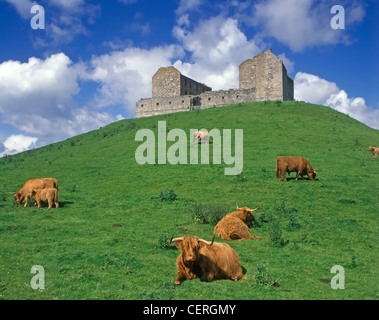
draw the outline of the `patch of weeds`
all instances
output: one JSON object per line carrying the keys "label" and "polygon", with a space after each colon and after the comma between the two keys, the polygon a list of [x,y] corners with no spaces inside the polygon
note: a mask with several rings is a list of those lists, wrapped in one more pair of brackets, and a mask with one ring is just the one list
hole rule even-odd
{"label": "patch of weeds", "polygon": [[272,228],[270,232],[270,235],[271,245],[275,247],[281,247],[288,243],[288,241],[285,241],[282,235],[282,231],[279,222],[275,221],[272,224]]}
{"label": "patch of weeds", "polygon": [[299,229],[301,226],[298,220],[297,216],[295,212],[289,212],[287,216],[288,220],[287,227],[290,231],[291,230]]}
{"label": "patch of weeds", "polygon": [[253,284],[251,284],[255,287],[270,287],[275,286],[273,287],[278,287],[280,286],[278,280],[279,279],[274,279],[270,273],[270,267],[269,263],[265,262],[261,262],[257,264],[257,266],[256,271],[253,277]]}
{"label": "patch of weeds", "polygon": [[350,244],[349,243],[348,250],[350,252],[351,256],[351,260],[350,267],[353,268],[357,267],[357,263],[356,261],[357,257],[353,249],[352,249]]}
{"label": "patch of weeds", "polygon": [[244,182],[248,180],[244,177],[244,176],[242,172],[240,174],[236,175],[236,182]]}
{"label": "patch of weeds", "polygon": [[212,203],[207,205],[206,206],[200,203],[195,203],[194,208],[191,216],[193,220],[197,223],[204,224],[209,224],[216,225],[225,215],[229,213],[229,207],[225,204]]}
{"label": "patch of weeds", "polygon": [[166,231],[161,231],[163,232],[160,232],[157,240],[159,248],[165,249],[169,249],[173,248],[170,244],[169,242],[171,238],[170,234]]}
{"label": "patch of weeds", "polygon": [[173,201],[177,200],[177,196],[174,191],[175,190],[169,189],[168,189],[164,191],[161,191],[159,195],[159,199],[163,202],[164,201]]}
{"label": "patch of weeds", "polygon": [[261,213],[257,219],[258,221],[258,223],[268,223],[273,220],[274,216],[273,215],[270,211],[266,212]]}

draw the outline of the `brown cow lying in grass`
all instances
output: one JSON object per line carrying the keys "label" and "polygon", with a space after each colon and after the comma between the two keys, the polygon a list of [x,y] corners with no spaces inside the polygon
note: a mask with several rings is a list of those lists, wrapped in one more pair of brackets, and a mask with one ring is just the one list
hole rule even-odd
{"label": "brown cow lying in grass", "polygon": [[185,236],[179,238],[171,239],[170,243],[174,242],[179,248],[181,252],[177,259],[177,277],[174,283],[177,285],[181,284],[185,280],[198,278],[202,281],[210,281],[218,279],[230,279],[236,281],[240,279],[247,279],[243,274],[239,261],[239,255],[227,244],[210,242],[199,238],[195,236]]}
{"label": "brown cow lying in grass", "polygon": [[369,148],[370,152],[371,150],[373,154],[373,158],[374,157],[376,158],[379,153],[379,148],[378,148],[371,146]]}
{"label": "brown cow lying in grass", "polygon": [[292,172],[296,172],[296,180],[298,180],[299,174],[303,178],[304,175],[306,175],[312,180],[316,179],[317,172],[313,169],[308,160],[302,157],[282,156],[278,156],[276,162],[276,179],[280,182],[280,176],[283,175],[284,181],[287,181],[286,177],[286,173],[290,174]]}
{"label": "brown cow lying in grass", "polygon": [[50,209],[54,203],[56,208],[60,207],[59,206],[58,199],[58,192],[56,188],[46,188],[48,189],[43,189],[33,190],[32,192],[32,196],[37,203],[39,209],[41,206],[41,202],[48,202],[48,209]]}
{"label": "brown cow lying in grass", "polygon": [[17,204],[21,204],[25,198],[25,203],[24,207],[26,207],[28,203],[28,199],[32,197],[32,194],[33,190],[43,189],[48,188],[54,188],[58,189],[58,184],[56,179],[52,178],[44,178],[40,179],[34,179],[28,180],[20,190],[14,193],[16,201]]}
{"label": "brown cow lying in grass", "polygon": [[247,239],[253,239],[262,238],[259,236],[252,236],[249,227],[245,224],[255,220],[253,214],[259,207],[255,209],[250,209],[247,207],[239,208],[237,204],[237,211],[227,214],[223,219],[219,221],[215,227],[214,232],[215,234],[225,240],[241,241]]}

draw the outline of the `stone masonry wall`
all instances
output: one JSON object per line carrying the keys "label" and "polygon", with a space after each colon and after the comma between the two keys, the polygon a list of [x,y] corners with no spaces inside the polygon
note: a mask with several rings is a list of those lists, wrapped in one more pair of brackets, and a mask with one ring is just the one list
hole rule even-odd
{"label": "stone masonry wall", "polygon": [[176,68],[172,67],[165,68],[160,68],[155,74],[152,79],[152,98],[159,97],[173,97],[181,95],[180,84],[181,74]]}
{"label": "stone masonry wall", "polygon": [[180,81],[181,94],[179,95],[198,95],[204,92],[213,90],[211,88],[201,83],[195,81],[185,76],[181,75],[181,83]]}
{"label": "stone masonry wall", "polygon": [[285,75],[287,76],[285,69],[281,60],[274,55],[271,50],[267,50],[263,53],[258,55],[251,59],[249,59],[242,63],[239,68],[239,85],[240,89],[246,89],[254,87],[256,88],[256,97],[258,101],[267,100],[283,100],[283,71],[285,71]]}

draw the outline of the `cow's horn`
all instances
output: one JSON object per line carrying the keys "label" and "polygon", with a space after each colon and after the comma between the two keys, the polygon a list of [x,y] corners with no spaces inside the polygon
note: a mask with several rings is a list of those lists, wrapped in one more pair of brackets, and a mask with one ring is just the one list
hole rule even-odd
{"label": "cow's horn", "polygon": [[170,243],[183,240],[183,237],[178,237],[180,238],[175,238],[170,241]]}
{"label": "cow's horn", "polygon": [[174,234],[172,234],[172,236],[169,242],[170,243],[172,243],[173,238]]}
{"label": "cow's horn", "polygon": [[212,246],[213,245],[215,237],[215,235],[214,233],[210,246]]}
{"label": "cow's horn", "polygon": [[13,194],[13,195],[17,193],[15,192],[10,192],[8,191],[9,194]]}
{"label": "cow's horn", "polygon": [[236,201],[236,205],[237,211],[239,209],[238,204]]}

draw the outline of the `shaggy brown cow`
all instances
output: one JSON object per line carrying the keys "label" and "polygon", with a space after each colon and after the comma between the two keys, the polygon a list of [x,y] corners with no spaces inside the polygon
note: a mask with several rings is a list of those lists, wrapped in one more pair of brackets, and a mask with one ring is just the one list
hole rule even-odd
{"label": "shaggy brown cow", "polygon": [[276,161],[276,177],[279,182],[280,180],[280,176],[283,175],[284,181],[287,181],[286,177],[286,173],[290,174],[290,172],[296,172],[296,180],[298,180],[299,174],[303,178],[304,175],[307,175],[311,180],[315,180],[317,174],[310,164],[308,160],[302,157],[279,156]]}
{"label": "shaggy brown cow", "polygon": [[209,133],[207,132],[201,131],[197,131],[193,133],[193,139],[192,144],[194,144],[196,140],[200,141],[200,142],[202,141],[209,144]]}
{"label": "shaggy brown cow", "polygon": [[370,152],[371,150],[373,154],[373,158],[374,157],[376,158],[379,153],[379,148],[378,148],[371,146],[369,148]]}
{"label": "shaggy brown cow", "polygon": [[236,281],[240,279],[247,279],[243,274],[239,261],[239,255],[227,244],[210,242],[199,238],[195,236],[185,236],[179,238],[171,239],[170,243],[174,242],[179,248],[181,252],[177,259],[177,277],[174,283],[177,285],[181,284],[185,280],[198,278],[202,281],[211,281],[219,279],[230,279]]}
{"label": "shaggy brown cow", "polygon": [[52,178],[44,178],[40,179],[32,179],[27,181],[24,185],[18,192],[12,194],[14,194],[15,195],[17,204],[21,204],[25,198],[25,203],[24,207],[26,207],[28,202],[28,200],[32,195],[32,191],[35,190],[49,188],[54,188],[58,189],[58,184],[56,179]]}
{"label": "shaggy brown cow", "polygon": [[37,203],[39,209],[41,206],[41,202],[48,202],[48,209],[50,209],[54,203],[56,208],[60,207],[59,206],[58,201],[58,192],[56,188],[46,188],[44,189],[33,190],[32,192],[32,196]]}
{"label": "shaggy brown cow", "polygon": [[255,220],[253,214],[259,207],[255,209],[250,209],[247,207],[239,208],[237,204],[237,211],[227,214],[224,218],[219,221],[215,227],[214,232],[215,234],[225,240],[240,241],[248,239],[253,239],[262,238],[259,236],[252,236],[249,227],[245,224]]}

